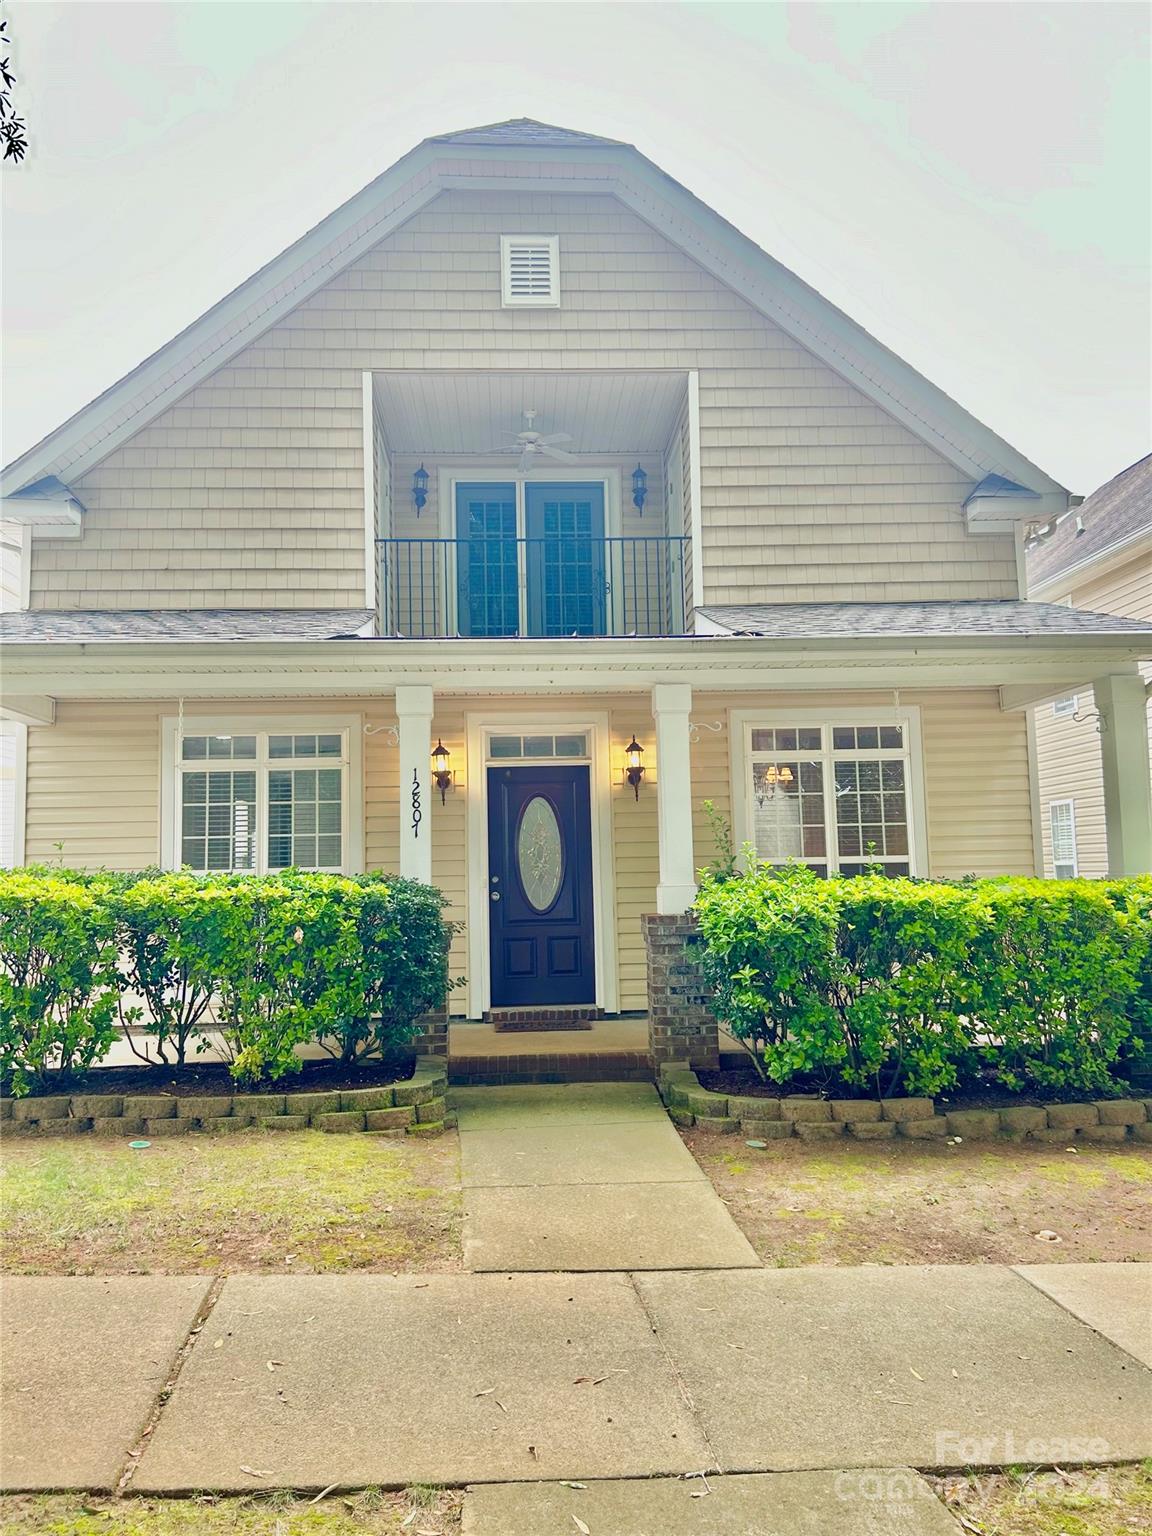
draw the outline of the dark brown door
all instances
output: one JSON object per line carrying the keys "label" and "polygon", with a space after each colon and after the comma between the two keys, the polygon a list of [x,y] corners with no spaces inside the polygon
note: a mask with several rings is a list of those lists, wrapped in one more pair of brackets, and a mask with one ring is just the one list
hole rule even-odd
{"label": "dark brown door", "polygon": [[592,892],[590,782],[587,765],[488,768],[489,898],[492,1003],[494,1007],[555,1006],[595,1002],[595,967]]}

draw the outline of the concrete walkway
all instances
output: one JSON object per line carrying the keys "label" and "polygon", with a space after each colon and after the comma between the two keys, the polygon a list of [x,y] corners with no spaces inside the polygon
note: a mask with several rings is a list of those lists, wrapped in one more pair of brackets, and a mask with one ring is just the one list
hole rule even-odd
{"label": "concrete walkway", "polygon": [[[133,1465],[132,1492],[170,1492],[413,1484],[519,1484],[878,1469],[1135,1460],[1152,1454],[1152,1372],[1118,1343],[1150,1296],[1152,1266],[1101,1265],[1065,1284],[1060,1266],[733,1270],[628,1274],[235,1277],[210,1290],[207,1278],[11,1279],[3,1283],[0,1480],[6,1489],[109,1488]],[[591,1531],[643,1536],[637,1507],[662,1536],[701,1532],[883,1531],[861,1482],[843,1519],[843,1483],[776,1479],[729,1485],[733,1514],[701,1522],[683,1483],[620,1490],[618,1513]],[[523,1509],[565,1507],[570,1490],[517,1488],[478,1496],[476,1534],[554,1529]],[[888,1527],[933,1536],[940,1528],[913,1502],[920,1522]],[[739,1523],[746,1500],[763,1496],[762,1521]],[[637,1505],[641,1493],[680,1511],[662,1524],[664,1504]]]}
{"label": "concrete walkway", "polygon": [[452,1099],[459,1112],[465,1209],[464,1252],[470,1270],[499,1272],[676,1270],[759,1267],[757,1256],[670,1123],[654,1087],[647,1083],[455,1088]]}

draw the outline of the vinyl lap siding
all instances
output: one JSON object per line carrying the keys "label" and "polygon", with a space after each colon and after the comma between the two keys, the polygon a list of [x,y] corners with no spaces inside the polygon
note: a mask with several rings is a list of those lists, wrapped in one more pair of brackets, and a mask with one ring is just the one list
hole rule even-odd
{"label": "vinyl lap siding", "polygon": [[[1042,705],[1035,710],[1038,772],[1045,874],[1054,875],[1049,804],[1052,800],[1073,799],[1078,872],[1084,878],[1101,878],[1107,875],[1107,848],[1100,749],[1091,688],[1086,686],[1079,693],[1079,711],[1086,717],[1081,721],[1053,716],[1051,703]],[[1096,578],[1069,589],[1076,607],[1138,619],[1152,619],[1152,559],[1145,553]],[[1146,679],[1152,679],[1152,663],[1144,663],[1141,669]],[[1149,741],[1152,748],[1152,711],[1149,713]]]}
{"label": "vinyl lap siding", "polygon": [[[699,370],[704,588],[707,602],[1016,596],[1013,540],[965,533],[961,503],[970,486],[954,468],[610,196],[450,191],[438,199],[83,477],[76,488],[89,509],[83,540],[36,543],[31,598],[34,607],[350,606],[363,596],[362,372],[367,369]],[[558,310],[501,308],[499,235],[542,231],[560,235],[564,298]]]}

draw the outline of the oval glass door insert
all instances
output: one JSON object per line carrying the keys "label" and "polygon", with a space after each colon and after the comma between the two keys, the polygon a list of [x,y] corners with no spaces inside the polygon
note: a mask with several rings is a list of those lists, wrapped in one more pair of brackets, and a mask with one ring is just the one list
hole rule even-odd
{"label": "oval glass door insert", "polygon": [[521,886],[528,901],[535,910],[543,912],[552,906],[560,889],[563,875],[563,856],[561,831],[554,809],[545,797],[537,795],[528,802],[521,817],[517,840],[517,855]]}

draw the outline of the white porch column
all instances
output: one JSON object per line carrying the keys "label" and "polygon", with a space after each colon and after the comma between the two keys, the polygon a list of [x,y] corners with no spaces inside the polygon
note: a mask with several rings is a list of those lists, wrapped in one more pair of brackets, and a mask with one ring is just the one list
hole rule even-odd
{"label": "white porch column", "polygon": [[433,689],[424,685],[399,685],[396,689],[396,705],[399,727],[399,825],[400,835],[399,874],[431,883],[432,873],[431,765],[430,761],[433,706]]}
{"label": "white porch column", "polygon": [[652,691],[652,710],[656,725],[659,871],[657,906],[658,914],[679,914],[689,909],[697,891],[693,850],[693,815],[690,760],[689,718],[692,704],[692,689],[687,684],[656,684]]}
{"label": "white porch column", "polygon": [[1109,876],[1130,876],[1152,872],[1152,779],[1150,775],[1146,687],[1141,676],[1136,673],[1108,675],[1094,682],[1095,705],[1100,715],[1100,735]]}

